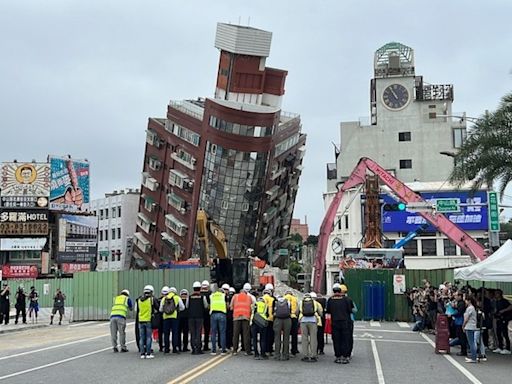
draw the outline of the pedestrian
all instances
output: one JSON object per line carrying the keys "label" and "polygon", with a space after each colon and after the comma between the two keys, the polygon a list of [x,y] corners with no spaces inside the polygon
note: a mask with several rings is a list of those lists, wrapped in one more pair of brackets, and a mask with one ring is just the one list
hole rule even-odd
{"label": "pedestrian", "polygon": [[326,318],[325,314],[326,314],[325,310],[327,301],[325,297],[323,297],[320,293],[316,294],[315,292],[311,292],[312,298],[321,306],[323,310],[320,319],[320,323],[317,330],[317,345],[318,355],[324,355],[325,339],[325,330]]}
{"label": "pedestrian", "polygon": [[353,306],[352,300],[344,295],[347,290],[346,286],[343,286],[336,282],[333,286],[333,294],[327,301],[326,308],[326,312],[331,315],[332,338],[335,355],[335,363],[342,364],[348,364],[350,359],[350,322]]}
{"label": "pedestrian", "polygon": [[133,309],[132,302],[129,296],[130,294],[128,290],[124,288],[118,296],[114,297],[113,302],[110,319],[110,324],[111,340],[113,348],[113,352],[119,352],[117,341],[119,332],[119,341],[121,352],[128,352],[126,345],[126,319],[128,311]]}
{"label": "pedestrian", "polygon": [[64,293],[63,294],[59,287],[59,290],[58,288],[54,297],[54,301],[52,311],[52,313],[50,317],[50,325],[54,324],[53,323],[53,318],[58,311],[59,315],[59,321],[58,325],[62,325],[62,319],[64,315],[65,311],[65,301],[66,297]]}
{"label": "pedestrian", "polygon": [[[31,321],[35,321],[37,324],[38,310],[39,312],[38,297],[38,292],[36,291],[34,286],[31,286],[31,290],[28,296],[29,300],[29,309],[28,314]],[[34,315],[34,320],[32,317],[33,313]]]}
{"label": "pedestrian", "polygon": [[215,291],[210,296],[210,313],[212,337],[212,355],[217,355],[217,336],[220,332],[220,341],[221,355],[225,355],[227,353],[226,348],[226,321],[227,307],[226,303],[225,290],[221,288],[219,289],[215,288]]}
{"label": "pedestrian", "polygon": [[[188,346],[189,342],[189,317],[188,315],[189,311],[185,304],[185,309],[178,312],[179,333],[178,344],[178,348],[180,352],[189,352]],[[187,289],[182,289],[180,292],[180,297],[184,304],[186,303],[188,299],[189,293]]]}
{"label": "pedestrian", "polygon": [[154,358],[152,350],[152,320],[154,315],[159,309],[159,305],[153,296],[154,290],[153,286],[147,284],[144,288],[143,293],[136,301],[136,319],[138,320],[139,338],[138,345],[141,359],[150,359]]}
{"label": "pedestrian", "polygon": [[470,351],[471,358],[465,357],[465,361],[468,363],[477,363],[477,343],[475,338],[475,334],[477,330],[477,313],[475,307],[476,303],[474,298],[472,296],[468,296],[465,301],[466,309],[464,315],[464,319],[462,327],[466,335],[468,344]]}
{"label": "pedestrian", "polygon": [[310,293],[306,293],[302,301],[299,306],[300,310],[299,320],[301,325],[302,341],[301,340],[303,357],[301,360],[305,362],[317,362],[317,335],[318,323],[322,314],[322,311],[319,304],[314,301]]}
{"label": "pedestrian", "polygon": [[229,287],[228,289],[228,293],[226,296],[227,311],[226,322],[226,348],[227,350],[231,350],[233,345],[233,311],[230,307],[230,304],[233,297],[236,292],[234,287]]}
{"label": "pedestrian", "polygon": [[285,361],[289,360],[289,352],[290,334],[292,321],[291,317],[292,311],[289,301],[284,297],[279,297],[274,302],[274,306],[273,310],[274,316],[274,324],[273,322],[274,332],[275,354],[274,359],[277,360]]}
{"label": "pedestrian", "polygon": [[4,282],[3,285],[2,289],[0,291],[0,325],[4,322],[6,326],[9,322],[10,312],[10,288],[7,282]]}
{"label": "pedestrian", "polygon": [[511,354],[511,345],[509,335],[508,326],[509,322],[512,318],[512,304],[508,300],[503,297],[503,292],[501,289],[497,289],[495,293],[496,307],[496,311],[495,315],[496,321],[496,333],[498,345],[496,349],[492,352],[497,353],[505,355]]}
{"label": "pedestrian", "polygon": [[[252,338],[252,344],[254,352],[254,356],[256,360],[268,360],[268,356],[266,353],[266,328],[268,325],[268,309],[264,299],[261,296],[252,307],[252,312],[251,316],[250,323]],[[258,347],[258,334],[259,336],[259,350]]]}
{"label": "pedestrian", "polygon": [[237,294],[234,295],[230,305],[233,312],[233,348],[232,352],[235,356],[238,352],[239,340],[240,334],[242,339],[242,344],[246,355],[252,355],[250,347],[250,327],[251,307],[255,301],[254,296],[250,295],[251,286],[249,283],[245,283],[242,290]]}
{"label": "pedestrian", "polygon": [[23,287],[20,286],[17,291],[16,296],[16,300],[15,307],[16,311],[15,324],[18,324],[19,315],[21,314],[23,324],[26,324],[26,300],[27,296],[24,291]]}
{"label": "pedestrian", "polygon": [[[164,350],[163,339],[163,315],[159,310],[155,315],[155,324],[158,331],[158,336],[159,352],[163,352]],[[163,298],[169,293],[169,286],[165,286],[161,288],[161,293],[158,299],[158,303],[160,303]]]}
{"label": "pedestrian", "polygon": [[[206,311],[204,315],[203,322],[203,328],[204,332],[203,339],[203,351],[210,351],[209,344],[211,325],[211,321],[209,311]],[[210,304],[209,300],[211,295],[210,284],[206,279],[201,284],[201,294],[207,299],[208,305]]]}
{"label": "pedestrian", "polygon": [[298,347],[298,331],[299,327],[298,318],[299,311],[298,306],[298,299],[290,288],[285,292],[285,297],[290,304],[291,308],[291,327],[290,331],[291,345],[291,354],[294,358],[299,352]]}
{"label": "pedestrian", "polygon": [[193,283],[193,290],[186,301],[186,307],[188,311],[189,331],[190,329],[191,343],[192,355],[198,355],[203,354],[201,342],[201,332],[203,324],[204,314],[208,309],[208,303],[205,297],[201,293],[201,283],[197,281]]}
{"label": "pedestrian", "polygon": [[455,329],[456,339],[450,342],[450,346],[460,344],[461,348],[460,352],[455,353],[458,356],[462,356],[467,357],[467,340],[466,335],[463,329],[464,318],[464,314],[466,309],[465,303],[463,299],[463,294],[461,291],[457,291],[455,296],[456,302],[453,307],[455,311],[453,315],[451,315],[453,319],[453,324]]}
{"label": "pedestrian", "polygon": [[275,298],[273,295],[273,291],[274,287],[271,283],[267,283],[263,292],[263,297],[269,311],[268,318],[268,326],[266,330],[267,334],[266,339],[266,344],[267,352],[271,357],[274,351],[273,347],[274,341],[274,331],[273,327],[274,317],[273,311]]}
{"label": "pedestrian", "polygon": [[175,287],[171,287],[168,294],[161,301],[160,306],[160,310],[163,314],[163,323],[164,345],[164,353],[170,353],[170,343],[171,329],[172,331],[172,346],[174,354],[180,354],[178,347],[179,333],[178,312],[185,309],[183,302],[179,296]]}

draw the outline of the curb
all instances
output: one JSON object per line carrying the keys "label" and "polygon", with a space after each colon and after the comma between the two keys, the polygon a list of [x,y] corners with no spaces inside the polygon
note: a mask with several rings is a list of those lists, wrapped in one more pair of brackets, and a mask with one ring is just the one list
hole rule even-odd
{"label": "curb", "polygon": [[28,331],[26,330],[31,330],[35,329],[48,327],[50,325],[44,324],[39,324],[41,325],[36,325],[28,327],[15,328],[7,329],[1,329],[0,327],[0,334],[10,333]]}

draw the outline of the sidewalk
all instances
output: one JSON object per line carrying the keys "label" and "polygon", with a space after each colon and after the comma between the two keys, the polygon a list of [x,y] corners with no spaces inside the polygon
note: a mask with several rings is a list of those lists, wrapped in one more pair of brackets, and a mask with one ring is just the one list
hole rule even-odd
{"label": "sidewalk", "polygon": [[[40,308],[38,315],[37,323],[31,321],[27,314],[27,324],[23,324],[21,316],[18,320],[18,324],[15,324],[15,309],[11,309],[10,314],[10,318],[8,326],[4,324],[0,325],[0,334],[6,333],[23,331],[33,329],[41,328],[49,326],[51,312],[51,308]],[[66,308],[65,314],[62,321],[62,325],[69,325],[71,321],[73,312],[73,308]],[[59,314],[57,313],[54,318],[54,324],[58,324]]]}

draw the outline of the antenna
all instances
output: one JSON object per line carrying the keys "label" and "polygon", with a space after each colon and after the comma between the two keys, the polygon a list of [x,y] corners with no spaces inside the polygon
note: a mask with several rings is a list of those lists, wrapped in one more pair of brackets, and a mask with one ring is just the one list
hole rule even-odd
{"label": "antenna", "polygon": [[248,18],[248,24],[246,25],[250,26],[250,15]]}
{"label": "antenna", "polygon": [[238,23],[238,25],[241,25],[241,16],[239,16]]}

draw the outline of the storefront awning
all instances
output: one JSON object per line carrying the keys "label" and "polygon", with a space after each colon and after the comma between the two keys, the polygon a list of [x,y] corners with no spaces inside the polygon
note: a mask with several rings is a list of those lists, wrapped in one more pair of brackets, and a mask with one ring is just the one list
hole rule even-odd
{"label": "storefront awning", "polygon": [[11,251],[34,250],[41,251],[44,247],[47,241],[47,238],[4,238],[0,240],[0,251]]}

